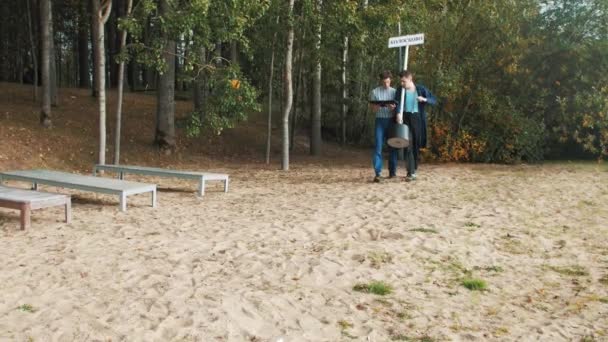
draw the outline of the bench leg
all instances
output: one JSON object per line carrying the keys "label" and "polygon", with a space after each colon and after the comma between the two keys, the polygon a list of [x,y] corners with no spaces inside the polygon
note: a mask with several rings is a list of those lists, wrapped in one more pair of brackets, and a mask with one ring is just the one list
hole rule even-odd
{"label": "bench leg", "polygon": [[72,216],[71,213],[71,199],[68,199],[65,205],[65,222],[67,223],[71,223]]}
{"label": "bench leg", "polygon": [[92,174],[94,177],[97,176],[97,167],[94,167],[93,170]]}
{"label": "bench leg", "polygon": [[152,207],[155,208],[156,208],[157,202],[157,192],[155,188],[152,192]]}
{"label": "bench leg", "polygon": [[204,177],[202,178],[201,179],[199,185],[199,196],[204,196],[205,188],[205,181]]}
{"label": "bench leg", "polygon": [[124,193],[120,195],[120,208],[122,212],[125,212],[127,209],[127,198],[125,194]]}
{"label": "bench leg", "polygon": [[24,230],[29,228],[31,224],[31,209],[29,204],[24,204],[21,208],[20,216],[21,230]]}
{"label": "bench leg", "polygon": [[123,172],[119,172],[119,176],[117,177],[121,180],[124,180],[124,173]]}
{"label": "bench leg", "polygon": [[37,191],[38,189],[38,185],[35,181],[34,183],[33,181],[31,189]]}
{"label": "bench leg", "polygon": [[224,182],[224,192],[227,193],[228,191],[228,187],[229,181],[227,178]]}

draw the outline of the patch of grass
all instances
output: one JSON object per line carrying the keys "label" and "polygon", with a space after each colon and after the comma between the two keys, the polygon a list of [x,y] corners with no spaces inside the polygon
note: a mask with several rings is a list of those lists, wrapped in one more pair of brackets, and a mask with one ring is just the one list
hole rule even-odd
{"label": "patch of grass", "polygon": [[468,277],[472,274],[471,270],[466,268],[463,264],[458,261],[453,261],[448,264],[445,268],[449,271],[456,274],[460,274],[461,273]]}
{"label": "patch of grass", "polygon": [[509,332],[508,328],[504,327],[499,327],[494,331],[494,335],[498,337],[504,336],[508,334]]}
{"label": "patch of grass", "polygon": [[380,268],[382,264],[392,263],[393,258],[391,254],[387,252],[373,252],[368,255],[368,256],[371,266],[375,268]]}
{"label": "patch of grass", "polygon": [[529,253],[530,251],[522,242],[518,240],[513,236],[508,234],[502,237],[502,242],[499,246],[499,250],[512,254],[519,255]]}
{"label": "patch of grass", "polygon": [[419,227],[421,228],[415,228],[410,230],[410,231],[414,232],[429,233],[434,234],[438,234],[440,233],[436,230],[435,229],[427,228]]}
{"label": "patch of grass", "polygon": [[584,337],[579,341],[582,342],[594,342],[596,341],[594,337],[590,336],[586,336]]}
{"label": "patch of grass", "polygon": [[573,265],[569,266],[549,266],[548,268],[560,274],[570,276],[588,276],[589,274],[587,270],[583,267],[578,265]]}
{"label": "patch of grass", "polygon": [[419,337],[410,337],[406,335],[402,334],[391,335],[391,340],[396,341],[418,342],[436,342],[437,340],[431,337],[426,335]]}
{"label": "patch of grass", "polygon": [[473,230],[480,228],[482,227],[480,225],[473,222],[466,222],[464,226],[468,229]]}
{"label": "patch of grass", "polygon": [[336,323],[340,326],[342,336],[347,337],[351,339],[355,339],[356,337],[348,332],[348,329],[352,328],[354,325],[351,323],[345,320],[341,320]]}
{"label": "patch of grass", "polygon": [[484,280],[476,278],[466,278],[462,280],[461,284],[468,289],[472,291],[483,291],[487,289],[487,284]]}
{"label": "patch of grass", "polygon": [[367,284],[358,284],[353,287],[353,290],[359,292],[370,293],[382,296],[390,294],[393,290],[392,286],[381,281],[373,281]]}
{"label": "patch of grass", "polygon": [[504,271],[504,269],[502,267],[498,266],[490,266],[482,267],[476,266],[475,265],[474,270],[483,270],[483,271],[499,273]]}
{"label": "patch of grass", "polygon": [[384,306],[388,307],[392,307],[393,305],[393,303],[388,300],[383,298],[380,298],[375,300],[375,302],[382,304]]}
{"label": "patch of grass", "polygon": [[352,328],[354,325],[351,323],[345,320],[341,320],[337,322],[341,329],[342,330],[344,330]]}
{"label": "patch of grass", "polygon": [[601,278],[599,280],[600,283],[604,285],[607,285],[608,287],[608,274],[605,275]]}
{"label": "patch of grass", "polygon": [[24,304],[20,306],[17,309],[21,311],[33,313],[37,310],[32,306],[33,305],[28,304]]}
{"label": "patch of grass", "polygon": [[412,315],[404,311],[403,311],[396,313],[397,318],[398,318],[402,320],[412,319],[413,318]]}

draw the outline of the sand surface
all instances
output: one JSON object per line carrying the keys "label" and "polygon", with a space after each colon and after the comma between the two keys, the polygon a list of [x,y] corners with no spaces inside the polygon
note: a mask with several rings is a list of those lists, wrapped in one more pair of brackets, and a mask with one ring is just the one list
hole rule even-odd
{"label": "sand surface", "polygon": [[[65,225],[61,208],[33,211],[31,230],[19,231],[18,212],[0,208],[0,341],[280,341],[383,341],[416,339],[430,341],[553,341],[608,340],[608,173],[605,168],[566,166],[520,166],[424,165],[415,184],[388,180],[380,184],[371,183],[370,168],[356,166],[310,167],[284,172],[219,169],[232,175],[230,192],[224,194],[220,184],[209,185],[204,199],[196,198],[194,182],[133,176],[128,179],[159,183],[158,209],[150,208],[148,195],[130,197],[128,212],[119,212],[117,198],[41,186],[41,190],[73,194],[73,223]],[[354,291],[354,285],[383,280],[394,292],[384,296]],[[487,283],[486,291],[472,291],[461,285],[464,278],[480,278]]]}

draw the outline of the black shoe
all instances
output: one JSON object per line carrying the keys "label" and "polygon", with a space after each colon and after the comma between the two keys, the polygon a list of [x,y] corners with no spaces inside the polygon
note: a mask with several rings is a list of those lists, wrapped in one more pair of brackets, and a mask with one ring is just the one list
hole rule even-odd
{"label": "black shoe", "polygon": [[391,178],[391,179],[396,177],[396,174],[391,174],[390,173],[389,178]]}
{"label": "black shoe", "polygon": [[374,183],[380,183],[381,181],[381,177],[379,176],[375,176],[373,180]]}

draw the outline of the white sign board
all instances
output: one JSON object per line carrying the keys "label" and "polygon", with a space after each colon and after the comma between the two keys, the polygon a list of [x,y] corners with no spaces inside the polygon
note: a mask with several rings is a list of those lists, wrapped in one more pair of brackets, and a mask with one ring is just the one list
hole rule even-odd
{"label": "white sign board", "polygon": [[389,40],[388,47],[391,48],[406,46],[415,45],[419,45],[424,43],[424,33],[420,33],[418,34],[410,35],[395,37],[391,37]]}

